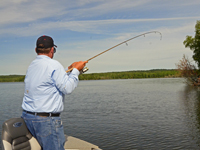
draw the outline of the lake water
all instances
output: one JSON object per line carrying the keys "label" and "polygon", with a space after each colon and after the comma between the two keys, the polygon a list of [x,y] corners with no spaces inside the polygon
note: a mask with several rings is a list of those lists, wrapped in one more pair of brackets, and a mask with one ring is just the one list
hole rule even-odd
{"label": "lake water", "polygon": [[[98,146],[104,150],[131,150],[135,149],[139,150],[148,149],[162,150],[163,149],[200,149],[200,88],[187,86],[183,81],[185,80],[175,78],[177,79],[138,79],[116,80],[81,81],[80,82],[78,87],[72,94],[65,97],[65,109],[62,115],[65,133],[72,136],[85,140]],[[21,117],[21,106],[24,88],[24,83],[0,83],[0,115],[1,113],[0,124],[1,124],[6,120],[15,117]]]}

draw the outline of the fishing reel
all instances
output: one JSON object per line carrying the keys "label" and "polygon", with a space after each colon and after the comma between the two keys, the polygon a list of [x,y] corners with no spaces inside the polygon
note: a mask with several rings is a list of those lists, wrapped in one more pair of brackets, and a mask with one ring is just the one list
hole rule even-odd
{"label": "fishing reel", "polygon": [[88,67],[84,67],[80,72],[80,74],[82,74],[88,71],[90,69]]}

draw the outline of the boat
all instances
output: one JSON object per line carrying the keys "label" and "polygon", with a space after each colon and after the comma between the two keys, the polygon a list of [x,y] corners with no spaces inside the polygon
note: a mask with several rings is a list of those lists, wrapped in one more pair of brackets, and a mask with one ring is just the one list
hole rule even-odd
{"label": "boat", "polygon": [[[1,134],[2,140],[2,144],[3,150],[14,150],[12,149],[19,150],[25,149],[28,150],[41,150],[41,147],[37,141],[36,138],[33,137],[29,131],[23,119],[24,118],[13,118],[4,122],[2,128],[2,136]],[[64,146],[65,150],[102,150],[97,146],[95,145],[80,139],[70,136],[65,135],[66,141]]]}

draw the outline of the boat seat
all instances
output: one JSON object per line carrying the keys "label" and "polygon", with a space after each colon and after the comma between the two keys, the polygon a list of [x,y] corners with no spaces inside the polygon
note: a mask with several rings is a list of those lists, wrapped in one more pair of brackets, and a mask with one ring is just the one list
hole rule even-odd
{"label": "boat seat", "polygon": [[23,119],[21,118],[13,118],[4,122],[2,128],[2,144],[3,150],[41,150],[41,147],[37,141],[31,134],[27,128],[25,123]]}

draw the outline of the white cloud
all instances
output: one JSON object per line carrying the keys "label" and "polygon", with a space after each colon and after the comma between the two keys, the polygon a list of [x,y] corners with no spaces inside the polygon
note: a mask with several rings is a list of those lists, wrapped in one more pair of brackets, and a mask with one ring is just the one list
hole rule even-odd
{"label": "white cloud", "polygon": [[[103,20],[83,21],[67,21],[65,22],[61,21],[57,22],[39,23],[35,23],[28,25],[30,26],[22,27],[15,27],[1,28],[0,31],[0,35],[5,34],[12,34],[20,36],[32,36],[44,33],[44,32],[54,30],[69,30],[73,31],[89,33],[102,34],[102,33],[105,34],[111,32],[112,26],[116,26],[124,24],[124,25],[133,24],[131,23],[150,22],[158,22],[167,21],[172,22],[180,20],[191,20],[198,19],[198,17],[184,17],[182,18],[170,18],[150,19],[121,19]],[[114,30],[114,31],[116,34],[120,32],[120,30]],[[107,27],[109,27],[109,30],[107,30]]]}
{"label": "white cloud", "polygon": [[[64,19],[69,20],[73,17],[78,16],[78,17],[86,15],[97,14],[95,13],[90,13],[94,11],[96,11],[95,12],[99,10],[99,6],[95,7],[87,7],[85,8],[84,6],[89,3],[92,3],[92,1],[84,1],[80,0],[76,2],[67,0],[65,1],[56,1],[42,0],[44,1],[36,0],[32,1],[24,0],[1,0],[0,3],[0,14],[2,14],[0,17],[0,22],[1,26],[16,23],[21,23],[32,22],[37,21],[41,19],[52,18],[56,18],[63,15],[68,15],[64,17]],[[95,1],[98,2],[102,2],[100,1]],[[103,7],[105,4],[104,2]],[[79,8],[82,7],[84,8]]]}
{"label": "white cloud", "polygon": [[[186,54],[190,59],[192,55],[192,51],[184,47],[183,42],[187,34],[192,34],[194,29],[195,22],[189,24],[178,27],[164,28],[155,29],[161,32],[163,36],[162,41],[159,34],[149,34],[144,37],[140,37],[132,41],[128,42],[128,47],[124,44],[105,53],[97,57],[89,62],[88,66],[90,69],[89,73],[94,72],[99,72],[135,70],[156,69],[170,69],[175,68],[175,64],[182,58],[183,54]],[[90,40],[82,42],[70,43],[64,46],[66,49],[60,49],[58,53],[55,58],[60,61],[64,65],[69,64],[74,61],[81,60],[86,60],[115,45],[134,36],[141,33],[121,33],[112,38],[101,39],[97,40]],[[67,51],[67,49],[71,51]]]}
{"label": "white cloud", "polygon": [[65,12],[66,6],[61,4],[57,3],[57,1],[53,1],[43,0],[44,1],[36,0],[32,1],[28,0],[19,0],[21,1],[15,0],[1,0],[0,3],[0,8],[1,6],[0,13],[1,14],[3,14],[0,17],[0,22],[1,26],[4,25],[11,25],[14,23],[25,23],[30,22],[37,21],[40,19],[48,18],[49,17],[53,17],[65,14],[67,14],[66,10]]}
{"label": "white cloud", "polygon": [[[108,0],[110,1],[102,0],[98,0],[94,1],[90,0],[76,0],[78,1],[64,0],[55,1],[43,0],[44,1],[36,0],[33,1],[29,0],[0,0],[0,14],[2,14],[0,17],[0,26],[11,25],[14,23],[24,23],[43,22],[47,22],[44,20],[52,19],[56,21],[71,21],[79,19],[87,19],[93,17],[101,17],[105,18],[106,16],[110,16],[109,19],[111,19],[114,13],[120,16],[125,14],[134,16],[131,18],[135,18],[134,15],[136,16],[140,15],[141,11],[148,14],[154,11],[160,11],[161,5],[165,8],[173,6],[174,7],[180,7],[180,2],[176,1],[169,3],[169,1],[161,1],[163,2],[152,0],[142,0],[138,1],[134,0]],[[181,5],[187,5],[192,4],[194,5],[200,3],[196,0],[192,0],[189,2],[185,0],[181,2]]]}
{"label": "white cloud", "polygon": [[[183,54],[185,54],[191,58],[192,53],[189,49],[185,49],[180,38],[181,31],[173,33],[178,35],[172,38],[165,38],[170,35],[163,30],[163,38],[160,42],[160,35],[156,34],[149,35],[145,37],[141,37],[130,42],[128,42],[128,46],[124,44],[110,51],[105,53],[90,61],[87,65],[90,69],[87,73],[98,72],[125,71],[130,70],[136,70],[161,69],[168,69],[175,68],[175,64],[182,58]],[[123,41],[121,39],[116,37],[107,39],[86,41],[83,42],[69,43],[65,46],[65,49],[58,49],[55,58],[57,60],[65,67],[69,66],[72,62],[82,60],[86,60],[111,47]],[[30,63],[36,56],[33,49],[28,50],[32,53],[29,55],[24,55],[16,56],[16,54],[1,59],[3,66],[1,66],[1,74],[25,74],[27,68]],[[12,59],[12,61],[7,61],[8,58]],[[130,38],[131,34],[126,36]],[[16,59],[20,57],[20,61]],[[62,45],[58,45],[59,47]]]}

